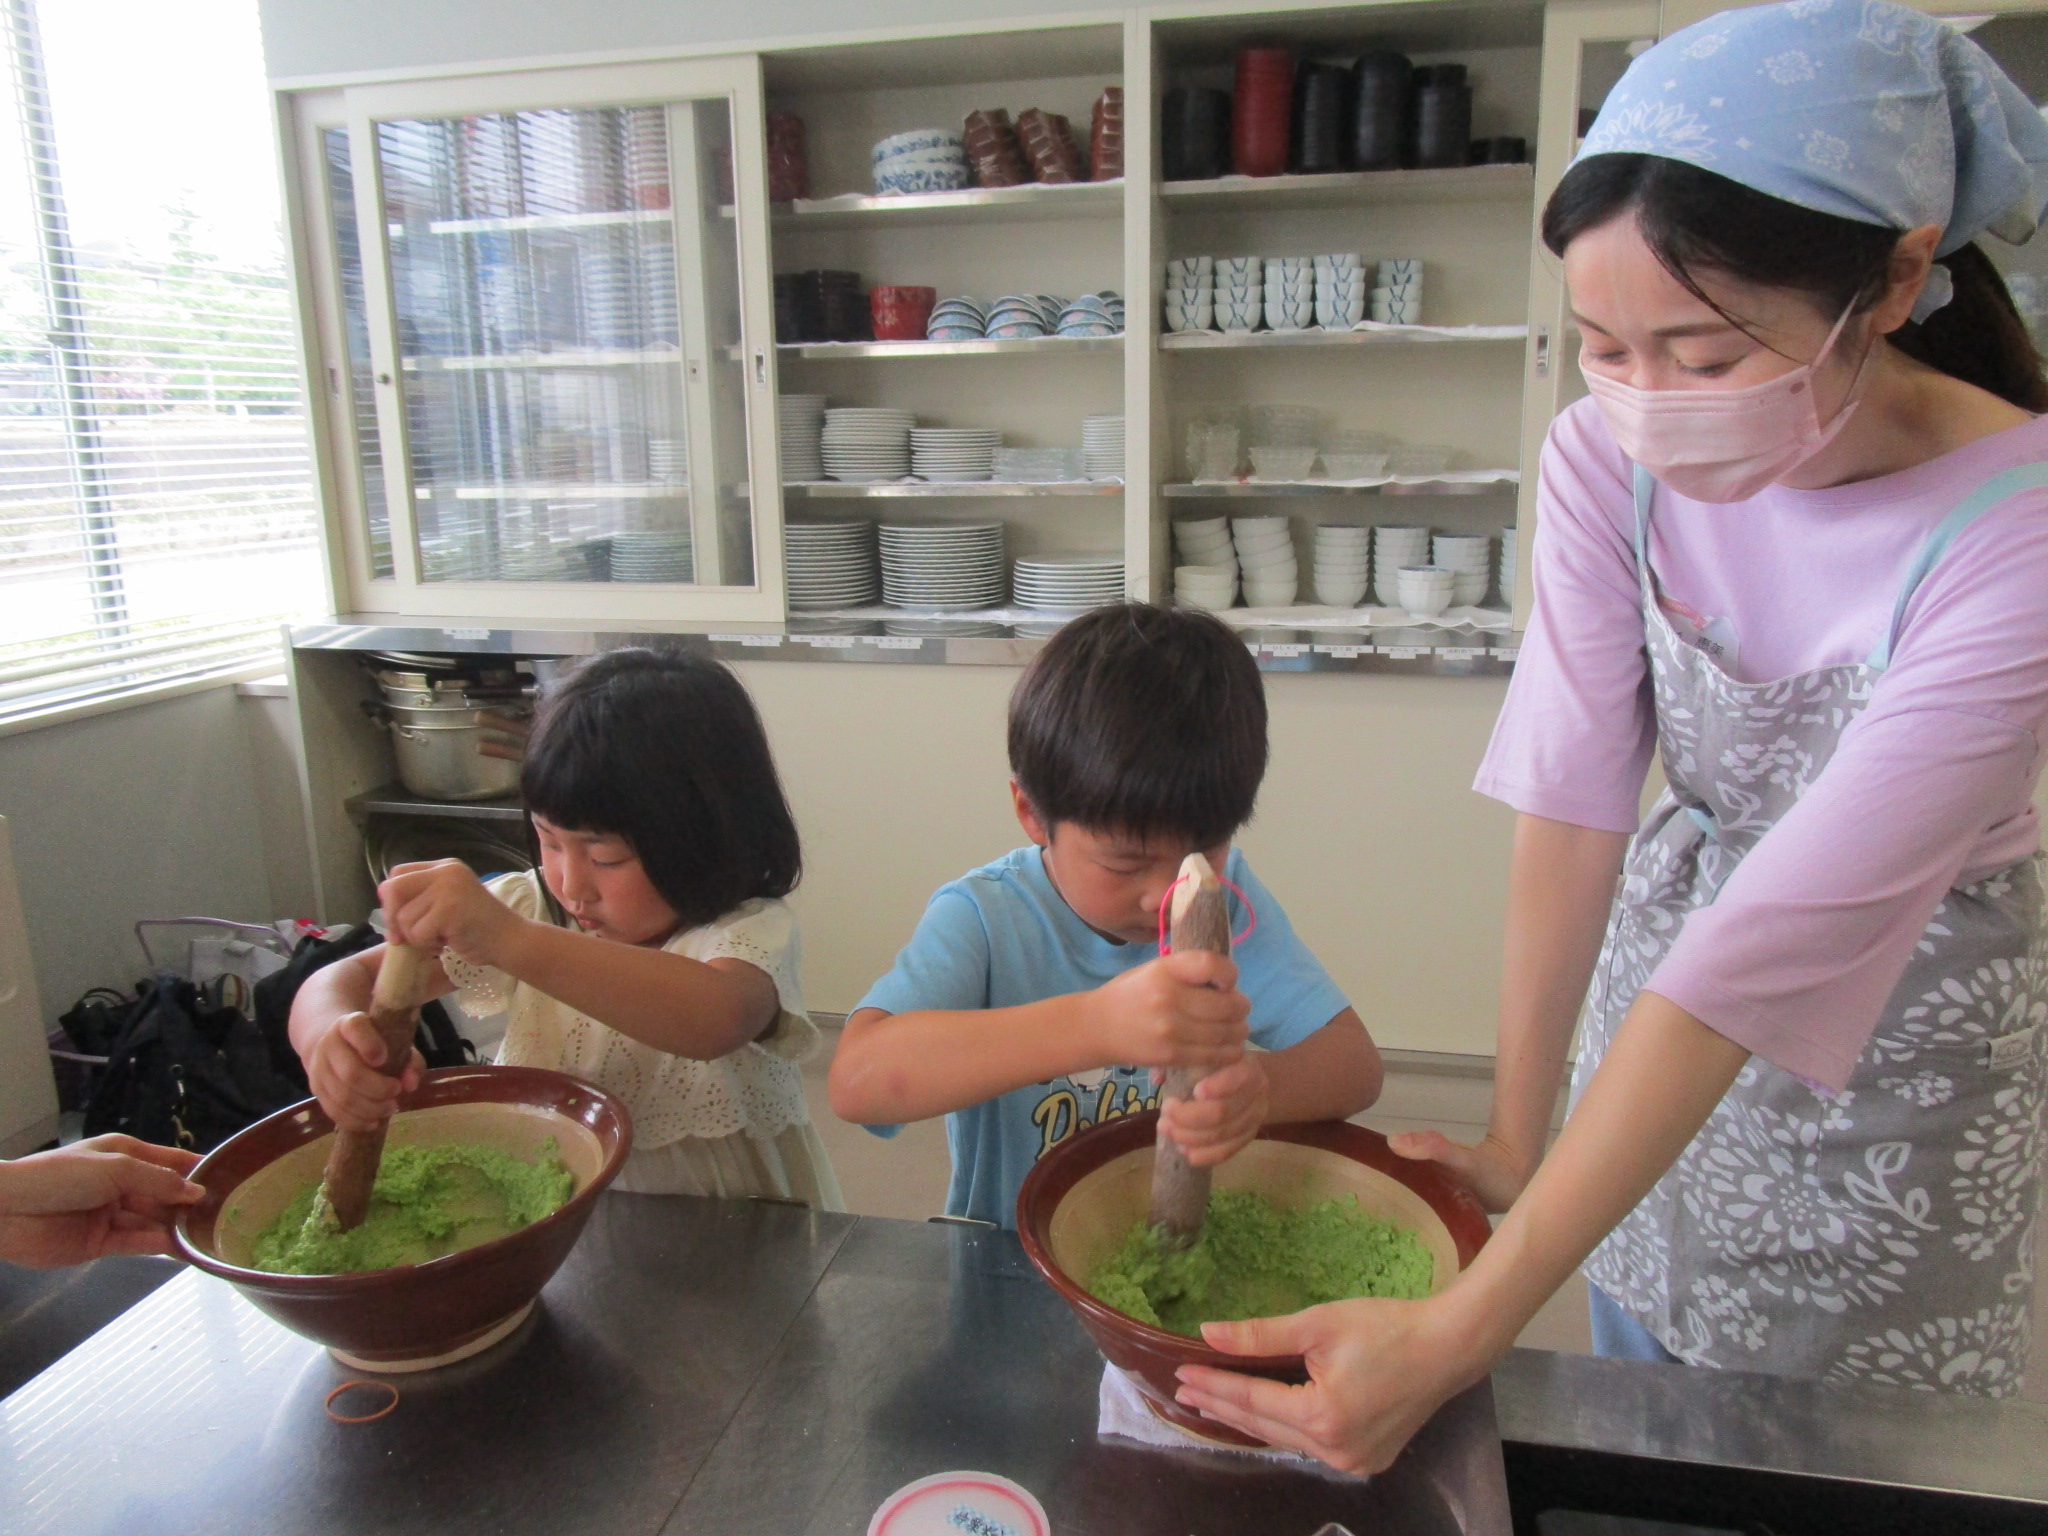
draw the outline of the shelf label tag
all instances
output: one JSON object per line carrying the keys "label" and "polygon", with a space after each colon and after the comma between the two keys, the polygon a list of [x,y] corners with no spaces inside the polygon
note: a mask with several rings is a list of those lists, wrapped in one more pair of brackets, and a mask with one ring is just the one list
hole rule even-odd
{"label": "shelf label tag", "polygon": [[448,639],[468,641],[487,640],[492,632],[488,627],[460,627],[458,628],[444,628],[442,632]]}
{"label": "shelf label tag", "polygon": [[887,650],[921,650],[924,644],[923,637],[893,636],[885,636],[867,637],[879,648]]}
{"label": "shelf label tag", "polygon": [[1373,653],[1374,649],[1371,645],[1319,645],[1312,648],[1317,652],[1341,659],[1354,659]]}
{"label": "shelf label tag", "polygon": [[1266,654],[1277,659],[1290,659],[1299,657],[1310,652],[1312,647],[1304,644],[1282,643],[1269,643],[1260,647]]}
{"label": "shelf label tag", "polygon": [[1375,648],[1380,655],[1399,660],[1414,660],[1426,654],[1425,648],[1402,646],[1398,647],[1383,646]]}
{"label": "shelf label tag", "polygon": [[751,648],[768,648],[779,647],[782,643],[783,637],[779,635],[745,634],[713,634],[708,637],[713,643],[738,645]]}
{"label": "shelf label tag", "polygon": [[1498,647],[1494,649],[1493,654],[1502,661],[1511,663],[1517,660],[1519,655],[1519,646],[1513,647]]}
{"label": "shelf label tag", "polygon": [[850,635],[791,635],[790,640],[816,648],[837,649],[852,649],[856,637]]}
{"label": "shelf label tag", "polygon": [[1485,647],[1440,647],[1436,653],[1442,658],[1460,660],[1483,658],[1487,653]]}

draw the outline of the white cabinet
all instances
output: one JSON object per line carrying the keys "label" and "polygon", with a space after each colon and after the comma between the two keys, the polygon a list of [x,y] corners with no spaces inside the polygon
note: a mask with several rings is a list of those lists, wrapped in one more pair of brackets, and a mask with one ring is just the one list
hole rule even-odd
{"label": "white cabinet", "polygon": [[758,61],[751,57],[522,73],[366,87],[301,99],[297,115],[298,208],[312,236],[328,409],[325,436],[337,598],[349,611],[479,618],[779,618],[782,574]]}

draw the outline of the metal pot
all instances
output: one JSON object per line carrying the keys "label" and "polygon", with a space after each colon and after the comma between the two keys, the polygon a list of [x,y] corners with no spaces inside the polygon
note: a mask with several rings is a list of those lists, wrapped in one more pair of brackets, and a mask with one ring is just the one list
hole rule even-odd
{"label": "metal pot", "polygon": [[387,705],[381,715],[391,732],[398,773],[404,788],[423,798],[455,802],[504,797],[516,793],[521,763],[483,755],[480,749],[485,738],[507,739],[481,719],[485,712],[470,706],[428,708]]}

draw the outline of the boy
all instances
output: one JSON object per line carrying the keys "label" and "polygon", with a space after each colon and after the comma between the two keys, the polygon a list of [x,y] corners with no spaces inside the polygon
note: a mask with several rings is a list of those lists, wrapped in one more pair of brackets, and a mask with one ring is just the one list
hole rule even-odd
{"label": "boy", "polygon": [[[940,889],[895,965],[850,1016],[829,1075],[834,1112],[887,1137],[903,1122],[946,1113],[953,1169],[946,1212],[1014,1227],[1018,1189],[1035,1159],[1088,1125],[1158,1104],[1154,1071],[1181,1064],[1210,1070],[1193,1099],[1165,1106],[1165,1128],[1198,1167],[1223,1162],[1268,1123],[1346,1117],[1372,1104],[1381,1088],[1381,1062],[1360,1020],[1229,842],[1250,817],[1268,759],[1263,681],[1243,642],[1208,614],[1133,604],[1097,609],[1063,627],[1026,669],[1009,703],[1013,806],[1030,844]],[[1158,910],[1186,854],[1198,850],[1250,900],[1257,923],[1230,961],[1202,951],[1158,956]]]}

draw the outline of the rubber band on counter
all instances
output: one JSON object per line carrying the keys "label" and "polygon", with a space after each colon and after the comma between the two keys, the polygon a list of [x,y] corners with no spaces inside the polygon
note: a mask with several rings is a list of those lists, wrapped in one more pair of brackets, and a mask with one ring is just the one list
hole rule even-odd
{"label": "rubber band on counter", "polygon": [[[1158,945],[1162,957],[1172,953],[1169,931],[1169,916],[1173,893],[1189,876],[1181,875],[1174,880],[1162,897],[1158,909]],[[1247,914],[1247,924],[1243,932],[1232,937],[1233,948],[1243,943],[1256,930],[1257,920],[1256,910],[1242,889],[1221,874],[1215,877],[1227,891],[1235,895]]]}
{"label": "rubber band on counter", "polygon": [[[329,1418],[339,1424],[356,1425],[374,1422],[392,1413],[399,1404],[401,1394],[397,1386],[383,1380],[357,1379],[340,1383],[328,1393],[325,1400],[325,1410]],[[358,1388],[382,1389],[390,1394],[390,1401],[375,1412],[363,1415],[348,1415],[336,1412],[333,1405],[337,1397]]]}

